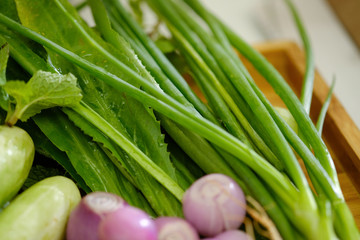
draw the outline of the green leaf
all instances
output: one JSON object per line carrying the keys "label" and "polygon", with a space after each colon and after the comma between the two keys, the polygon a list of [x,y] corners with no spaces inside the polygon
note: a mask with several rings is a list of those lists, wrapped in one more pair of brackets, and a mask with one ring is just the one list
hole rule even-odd
{"label": "green leaf", "polygon": [[70,106],[80,102],[81,98],[82,98],[81,91],[76,84],[76,78],[71,74],[61,75],[42,71],[38,71],[27,83],[20,81],[8,81],[4,87],[5,91],[16,100],[16,106],[14,114],[9,119],[9,123],[12,124],[18,119],[25,121],[36,114],[41,112],[41,110],[57,106]]}
{"label": "green leaf", "polygon": [[0,47],[0,86],[1,86],[5,85],[6,81],[6,69],[7,63],[9,56],[9,45],[6,43]]}
{"label": "green leaf", "polygon": [[[9,98],[8,94],[4,91],[3,86],[5,85],[6,81],[6,69],[9,56],[9,45],[6,43],[5,43],[1,46],[0,51],[0,107],[7,111],[8,108],[8,104]],[[2,43],[1,38],[0,36],[0,43]]]}
{"label": "green leaf", "polygon": [[0,13],[2,13],[8,17],[9,17],[16,21],[19,21],[17,14],[16,6],[14,0],[1,0],[0,9]]}
{"label": "green leaf", "polygon": [[153,212],[145,199],[123,175],[118,170],[97,143],[93,142],[91,138],[82,133],[66,116],[66,115],[56,109],[49,109],[43,113],[35,116],[33,119],[43,132],[57,148],[66,153],[77,173],[81,176],[92,191],[103,191],[115,193],[121,196],[132,205],[143,208],[150,214]]}

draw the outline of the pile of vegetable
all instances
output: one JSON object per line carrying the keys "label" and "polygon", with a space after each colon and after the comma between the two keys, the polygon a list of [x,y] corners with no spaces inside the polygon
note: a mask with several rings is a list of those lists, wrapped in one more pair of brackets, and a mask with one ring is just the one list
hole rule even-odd
{"label": "pile of vegetable", "polygon": [[[307,67],[301,97],[297,97],[282,77],[267,60],[211,13],[197,0],[161,0],[131,1],[127,4],[118,0],[89,0],[77,8],[65,0],[1,0],[0,9],[0,123],[5,125],[0,127],[0,183],[0,203],[3,210],[0,214],[0,239],[20,239],[22,233],[30,239],[60,239],[64,237],[67,219],[67,239],[139,239],[169,239],[173,236],[182,239],[205,237],[218,240],[247,238],[294,239],[359,239],[359,232],[352,215],[344,199],[332,158],[321,137],[322,125],[326,110],[326,103],[316,125],[309,117],[314,74],[314,67],[311,49],[305,30],[291,0],[285,1],[292,13],[303,40],[307,58]],[[236,53],[242,53],[271,85],[286,105],[287,109],[280,109],[272,105],[257,86]],[[169,36],[163,36],[155,28],[151,34],[147,34],[142,24],[142,8],[145,4],[151,8],[160,25],[168,30]],[[91,28],[80,16],[77,10],[86,5],[90,7],[97,27]],[[185,79],[190,76],[201,91],[202,98],[196,94]],[[298,158],[304,163],[309,181],[300,166]],[[215,176],[222,177],[216,182],[202,180]],[[226,190],[224,180],[231,181],[232,190]],[[206,198],[215,199],[216,204],[205,202]],[[25,226],[30,217],[33,225]],[[172,230],[177,231],[180,235],[172,235]],[[80,192],[84,197],[80,202]]]}

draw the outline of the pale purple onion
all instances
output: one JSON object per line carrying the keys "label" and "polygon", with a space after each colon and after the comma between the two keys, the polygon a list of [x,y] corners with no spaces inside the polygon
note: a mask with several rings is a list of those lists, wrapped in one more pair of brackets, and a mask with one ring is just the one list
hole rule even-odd
{"label": "pale purple onion", "polygon": [[246,232],[238,230],[228,230],[230,231],[226,231],[220,234],[215,237],[216,240],[251,240],[251,238]]}
{"label": "pale purple onion", "polygon": [[93,192],[83,197],[78,206],[74,209],[70,215],[67,226],[67,240],[99,240],[98,233],[98,228],[101,221],[109,214],[118,211],[122,209],[128,205],[125,200],[115,194],[103,192]]}
{"label": "pale purple onion", "polygon": [[242,190],[236,182],[226,175],[220,174],[209,174],[199,179],[191,185],[189,189],[185,193],[183,200],[183,210],[185,218],[188,221],[195,227],[200,234],[206,237],[213,237],[227,230],[238,229],[243,222],[246,214],[246,201]]}
{"label": "pale purple onion", "polygon": [[186,221],[184,219],[175,217],[160,217],[154,220],[157,227],[158,233],[158,240],[199,240],[199,236],[194,227]]}
{"label": "pale purple onion", "polygon": [[100,223],[99,230],[99,234],[100,240],[157,240],[157,231],[156,226],[153,220],[143,211],[134,207],[128,206],[118,211],[108,214],[105,219]]}

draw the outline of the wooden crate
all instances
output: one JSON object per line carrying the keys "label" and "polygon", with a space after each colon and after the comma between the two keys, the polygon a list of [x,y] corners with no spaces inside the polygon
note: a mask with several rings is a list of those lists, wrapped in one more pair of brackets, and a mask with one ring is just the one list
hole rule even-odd
{"label": "wooden crate", "polygon": [[[341,186],[347,202],[356,220],[357,225],[360,228],[360,153],[360,132],[341,104],[335,96],[333,96],[328,110],[323,129],[323,138],[334,160]],[[303,51],[293,42],[272,42],[261,44],[255,46],[274,66],[288,82],[296,94],[299,96],[302,84],[302,80],[305,69],[305,59]],[[328,94],[329,88],[325,82],[317,72],[315,75],[313,98],[312,105],[310,114],[312,119],[316,119],[323,104]],[[271,102],[276,106],[285,106],[281,99],[275,93],[272,88],[250,63],[243,59],[244,63],[260,88]],[[192,81],[190,84],[197,94],[201,95],[199,90]]]}

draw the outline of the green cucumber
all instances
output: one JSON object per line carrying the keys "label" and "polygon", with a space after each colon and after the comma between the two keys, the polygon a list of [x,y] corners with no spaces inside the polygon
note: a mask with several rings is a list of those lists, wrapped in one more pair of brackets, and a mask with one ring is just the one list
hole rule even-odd
{"label": "green cucumber", "polygon": [[31,138],[25,130],[14,126],[12,127],[5,126],[0,126],[0,208],[8,201],[12,199],[20,189],[28,175],[33,162],[35,151],[34,144]]}
{"label": "green cucumber", "polygon": [[65,177],[59,176],[55,176],[43,180],[37,183],[16,197],[14,201],[0,213],[0,239],[13,240],[55,240],[64,239],[67,221],[71,211],[81,200],[80,192],[74,182]]}

